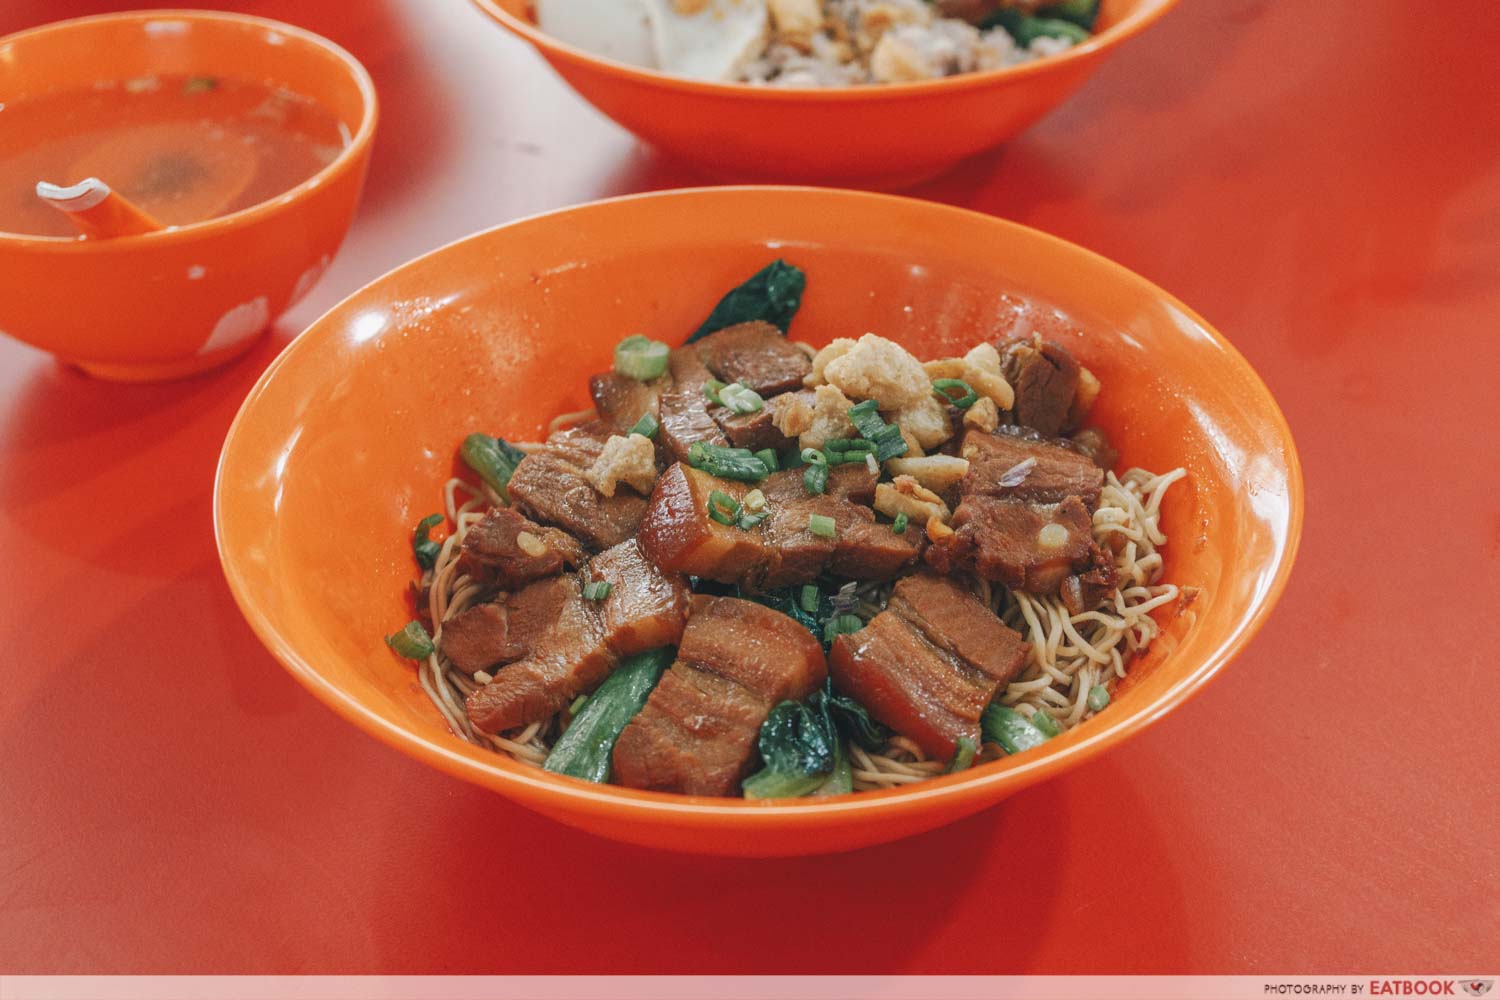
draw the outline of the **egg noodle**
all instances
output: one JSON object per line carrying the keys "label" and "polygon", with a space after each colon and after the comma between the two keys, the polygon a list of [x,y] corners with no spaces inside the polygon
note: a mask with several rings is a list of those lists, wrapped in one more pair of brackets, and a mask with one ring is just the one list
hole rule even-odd
{"label": "egg noodle", "polygon": [[[1168,540],[1160,525],[1160,505],[1169,488],[1187,475],[1182,467],[1160,475],[1132,467],[1120,477],[1108,472],[1092,525],[1093,539],[1113,555],[1120,582],[1095,608],[1072,616],[1058,597],[1039,598],[979,580],[972,581],[977,594],[1030,644],[1027,667],[1000,695],[1000,701],[1028,718],[1045,710],[1063,731],[1096,714],[1088,706],[1088,693],[1097,685],[1109,686],[1126,676],[1131,659],[1147,649],[1161,629],[1153,614],[1184,597],[1177,585],[1160,583],[1164,561],[1159,550]],[[483,672],[472,677],[454,668],[440,652],[443,623],[484,598],[486,588],[458,571],[463,539],[489,508],[507,503],[492,490],[453,477],[444,486],[444,513],[451,530],[434,562],[427,593],[435,651],[418,665],[420,685],[453,732],[475,745],[505,753],[524,764],[540,767],[573,717],[570,709],[507,734],[487,734],[474,727],[465,712],[464,699],[492,678]],[[897,788],[943,774],[947,764],[927,757],[915,743],[897,734],[876,754],[849,743],[854,791]],[[867,621],[882,610],[893,583],[865,583],[847,587],[852,612]],[[593,409],[563,415],[552,421],[552,431],[592,418]],[[1004,751],[988,741],[980,749],[977,761],[996,760]],[[521,444],[520,451],[533,451],[540,445]]]}

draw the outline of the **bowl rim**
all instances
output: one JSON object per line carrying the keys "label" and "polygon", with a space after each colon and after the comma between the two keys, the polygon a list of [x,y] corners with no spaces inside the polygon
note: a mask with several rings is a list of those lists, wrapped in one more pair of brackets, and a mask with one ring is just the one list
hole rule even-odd
{"label": "bowl rim", "polygon": [[[627,195],[537,213],[476,232],[426,252],[372,280],[319,317],[271,362],[247,395],[228,430],[216,469],[213,498],[215,540],[221,564],[234,599],[250,626],[273,656],[312,694],[350,722],[394,748],[449,775],[514,797],[523,804],[565,804],[573,811],[619,819],[669,819],[686,824],[728,823],[751,828],[804,824],[827,825],[869,816],[923,812],[940,801],[989,803],[1004,796],[991,794],[998,786],[1017,791],[1056,772],[1069,770],[1153,724],[1197,693],[1228,664],[1261,629],[1286,588],[1299,547],[1304,515],[1304,485],[1301,465],[1288,422],[1268,387],[1238,350],[1196,312],[1158,286],[1120,264],[1069,241],[1010,220],[915,198],[815,186],[740,185],[675,189]],[[545,219],[625,203],[776,196],[808,196],[868,207],[894,205],[1008,229],[1092,258],[1190,319],[1245,373],[1283,445],[1289,516],[1273,558],[1276,569],[1246,615],[1188,674],[1174,683],[1156,700],[1130,714],[1100,716],[1105,724],[1060,735],[1047,753],[1013,762],[1000,760],[905,787],[824,799],[768,802],[688,796],[590,784],[513,762],[501,767],[499,756],[475,747],[463,752],[384,718],[323,677],[274,627],[260,608],[233,554],[226,546],[226,472],[238,437],[278,374],[313,346],[331,316],[379,285],[464,243]]]}
{"label": "bowl rim", "polygon": [[75,236],[50,236],[10,232],[0,229],[0,244],[34,250],[47,250],[75,253],[100,253],[116,250],[173,243],[205,235],[210,231],[245,226],[282,210],[333,179],[354,170],[371,146],[379,114],[377,91],[368,70],[345,48],[315,32],[279,20],[235,12],[169,8],[157,8],[104,13],[60,20],[0,36],[0,47],[35,36],[81,30],[103,23],[146,23],[158,20],[225,23],[258,28],[296,38],[334,56],[360,91],[364,109],[356,130],[335,159],[298,184],[274,196],[234,212],[149,233],[98,240],[81,239]]}
{"label": "bowl rim", "polygon": [[629,64],[564,43],[542,31],[536,25],[503,9],[495,0],[469,0],[473,5],[545,54],[577,63],[592,65],[635,82],[678,91],[742,99],[762,98],[773,101],[804,101],[812,99],[834,102],[898,100],[942,92],[953,93],[1048,72],[1105,52],[1148,28],[1174,7],[1179,0],[1139,0],[1138,6],[1121,20],[1061,53],[1017,65],[907,83],[854,85],[847,87],[775,87],[728,81],[701,80]]}

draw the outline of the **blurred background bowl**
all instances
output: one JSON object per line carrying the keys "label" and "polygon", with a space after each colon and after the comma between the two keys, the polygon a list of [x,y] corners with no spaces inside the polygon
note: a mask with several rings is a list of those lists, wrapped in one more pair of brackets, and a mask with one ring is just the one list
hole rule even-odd
{"label": "blurred background bowl", "polygon": [[[637,196],[554,212],[487,231],[428,254],[376,280],[320,318],[271,365],[247,399],[225,440],[214,494],[219,553],[234,596],[258,636],[296,678],[345,717],[406,754],[575,826],[624,841],[689,851],[745,855],[810,854],[888,841],[957,819],[1082,762],[1161,717],[1222,669],[1262,623],[1286,584],[1301,527],[1302,483],[1290,431],[1267,389],[1236,350],[1179,301],[1119,265],[1053,237],[984,215],[892,196],[808,188],[718,188]],[[538,440],[553,415],[589,406],[587,377],[610,367],[614,343],[633,332],[680,344],[724,292],[778,255],[807,270],[807,291],[790,333],[815,345],[872,330],[927,357],[949,354],[983,339],[1034,331],[1062,340],[1104,383],[1091,420],[1108,431],[1127,465],[1190,472],[1163,504],[1165,580],[1202,590],[1178,615],[1161,614],[1164,631],[1100,715],[1031,752],[901,790],[778,804],[645,793],[559,778],[454,737],[422,692],[411,664],[394,656],[381,640],[412,617],[405,593],[415,574],[411,526],[437,509],[461,438],[478,430],[516,440]]]}
{"label": "blurred background bowl", "polygon": [[0,97],[10,102],[60,89],[160,74],[236,77],[285,87],[333,112],[347,129],[351,140],[332,162],[310,178],[274,198],[230,214],[170,230],[104,241],[0,233],[0,331],[43,349],[101,378],[145,381],[178,377],[217,366],[242,353],[269,324],[314,285],[336,252],[352,220],[367,167],[377,114],[375,90],[366,70],[347,52],[317,35],[283,23],[245,15],[184,11],[141,11],[84,18],[51,24],[0,38]]}
{"label": "blurred background bowl", "polygon": [[1095,36],[1060,54],[1017,66],[914,83],[842,88],[785,88],[692,80],[610,60],[562,43],[538,29],[529,14],[530,0],[473,0],[477,7],[532,45],[583,98],[643,139],[723,180],[839,184],[887,189],[905,187],[945,172],[963,159],[1011,139],[1066,99],[1122,44],[1164,15],[1176,0],[1103,0]]}

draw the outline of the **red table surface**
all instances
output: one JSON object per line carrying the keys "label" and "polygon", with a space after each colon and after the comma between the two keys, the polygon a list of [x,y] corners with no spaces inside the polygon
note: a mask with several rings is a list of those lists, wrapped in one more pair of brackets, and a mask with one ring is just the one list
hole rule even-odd
{"label": "red table surface", "polygon": [[[1500,21],[1489,2],[1272,3],[1267,0],[1190,0],[1118,56],[1067,105],[1014,144],[917,193],[1032,224],[1110,256],[1183,297],[1238,345],[1277,395],[1297,435],[1307,478],[1307,522],[1299,564],[1284,599],[1254,644],[1199,698],[1109,756],[940,832],[853,854],[775,862],[703,859],[619,846],[565,828],[400,756],[333,716],[284,673],[243,623],[219,572],[209,498],[218,448],[242,396],[275,352],[327,307],[395,264],[483,226],[604,195],[699,183],[582,104],[531,52],[458,0],[380,0],[343,4],[266,0],[239,9],[294,21],[343,43],[372,70],[383,104],[368,192],[347,244],[320,286],[247,358],[216,375],[139,388],[94,382],[13,341],[0,342],[0,602],[0,972],[480,972],[1328,973],[1500,971],[1500,673],[1494,646],[1500,518],[1493,409],[1500,391]],[[56,0],[5,0],[0,33],[117,5]]]}

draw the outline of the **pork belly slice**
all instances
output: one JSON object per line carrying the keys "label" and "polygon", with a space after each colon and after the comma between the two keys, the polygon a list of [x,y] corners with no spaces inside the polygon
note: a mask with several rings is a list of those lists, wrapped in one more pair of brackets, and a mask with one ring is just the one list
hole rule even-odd
{"label": "pork belly slice", "polygon": [[709,412],[710,403],[703,389],[713,376],[700,358],[694,345],[673,350],[669,357],[669,370],[672,386],[661,395],[659,407],[661,428],[658,439],[677,461],[686,461],[692,444],[699,441],[728,447],[728,440]]}
{"label": "pork belly slice", "polygon": [[917,743],[931,758],[951,760],[962,738],[980,744],[980,716],[1002,686],[1022,671],[1028,646],[1017,633],[1005,626],[979,599],[950,579],[920,573],[897,583],[888,607],[860,631],[836,637],[828,660],[835,687],[860,701],[876,719]]}
{"label": "pork belly slice", "polygon": [[508,485],[511,498],[521,510],[537,520],[561,528],[595,551],[614,546],[634,535],[646,510],[647,500],[628,489],[618,489],[613,497],[603,497],[586,478],[585,471],[595,462],[613,431],[604,421],[596,420],[552,434],[542,450],[528,455],[519,463]]}
{"label": "pork belly slice", "polygon": [[613,780],[626,787],[708,796],[734,796],[754,764],[759,730],[773,707],[781,701],[805,699],[823,683],[827,666],[818,642],[799,623],[767,607],[737,598],[695,596],[675,663],[666,672],[641,711],[622,731],[612,755]]}
{"label": "pork belly slice", "polygon": [[1067,577],[1093,564],[1092,516],[1079,499],[1073,496],[1058,504],[1036,505],[984,496],[970,496],[961,503],[952,520],[953,535],[927,547],[927,562],[943,573],[966,571],[1038,597],[1055,595]]}
{"label": "pork belly slice", "polygon": [[753,321],[725,328],[707,336],[692,345],[713,376],[726,384],[741,383],[764,397],[802,388],[804,379],[812,370],[811,360],[806,353],[788,340],[776,326],[763,321]]}
{"label": "pork belly slice", "polygon": [[643,381],[611,371],[593,375],[588,383],[599,419],[607,423],[615,434],[626,434],[646,414],[659,418],[661,396],[672,387],[672,381],[669,375],[648,381]]}
{"label": "pork belly slice", "polygon": [[[555,619],[531,644],[525,656],[499,669],[491,682],[467,698],[468,717],[483,731],[497,733],[549,718],[579,695],[592,691],[612,671],[621,657],[678,642],[686,621],[690,593],[684,578],[662,573],[643,556],[632,539],[597,555],[579,573],[531,586],[557,585],[562,591]],[[600,580],[611,583],[610,594],[599,602],[582,597],[583,584]]]}
{"label": "pork belly slice", "polygon": [[526,657],[557,621],[575,589],[571,577],[555,577],[535,582],[492,602],[472,606],[444,621],[438,641],[439,648],[456,669],[472,674]]}
{"label": "pork belly slice", "polygon": [[[718,523],[708,515],[708,499],[716,489],[740,502],[753,487],[749,484],[727,481],[680,463],[667,470],[659,480],[640,528],[639,542],[650,559],[664,569],[760,590],[808,582],[826,571],[854,578],[873,580],[892,578],[914,563],[920,554],[920,531],[896,535],[889,526],[877,524],[873,512],[860,502],[874,490],[874,475],[861,466],[846,466],[833,470],[825,495],[808,495],[802,483],[802,469],[774,473],[758,485],[768,500],[769,518],[749,531]],[[821,538],[808,531],[809,518],[815,514],[832,517],[836,526],[835,539]]]}
{"label": "pork belly slice", "polygon": [[710,407],[710,413],[731,445],[757,451],[767,448],[780,452],[797,444],[796,438],[787,438],[777,427],[778,414],[783,408],[801,403],[809,407],[813,405],[814,395],[809,389],[795,392],[789,392],[769,398],[761,409],[749,414],[738,414],[724,407]]}
{"label": "pork belly slice", "polygon": [[473,581],[510,591],[533,580],[558,574],[568,568],[580,566],[588,555],[575,538],[560,530],[544,527],[528,519],[513,508],[499,507],[491,509],[466,532],[461,547],[459,570]]}
{"label": "pork belly slice", "polygon": [[1012,415],[1016,423],[1036,430],[1047,436],[1057,436],[1067,428],[1081,376],[1081,368],[1068,350],[1056,342],[1025,339],[1000,345],[1003,375],[1013,388],[1015,394]]}
{"label": "pork belly slice", "polygon": [[1085,453],[1063,445],[1003,430],[991,433],[972,428],[963,438],[960,454],[971,465],[960,486],[962,496],[980,495],[1045,504],[1059,503],[1070,497],[1078,497],[1090,511],[1097,508],[1104,479],[1104,471]]}

